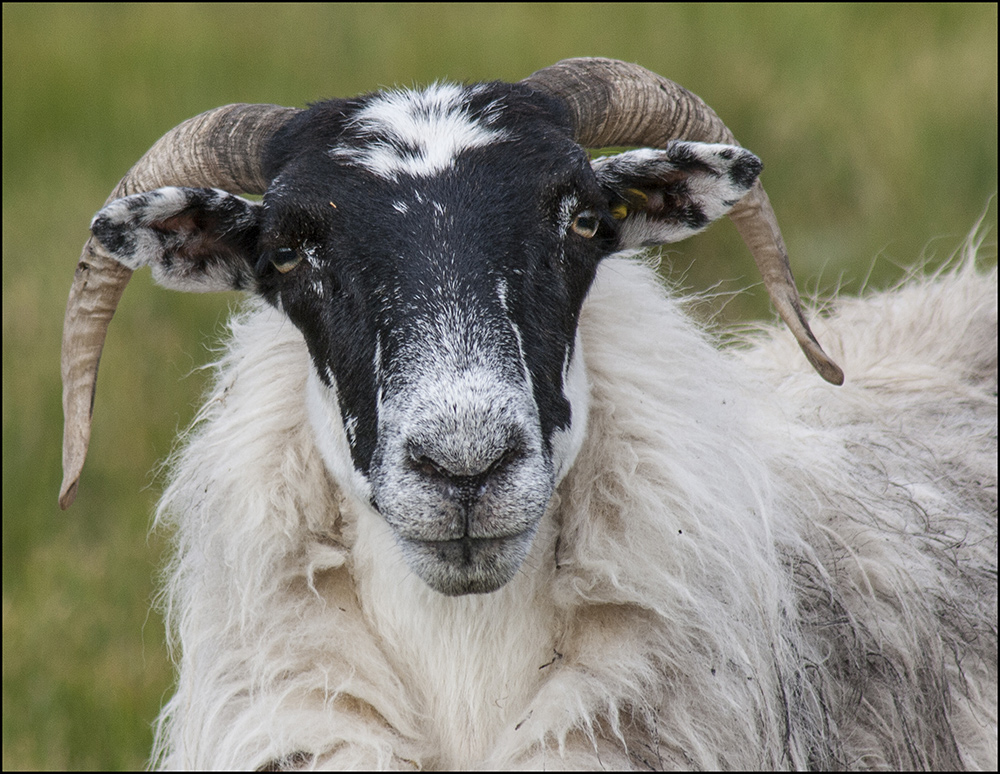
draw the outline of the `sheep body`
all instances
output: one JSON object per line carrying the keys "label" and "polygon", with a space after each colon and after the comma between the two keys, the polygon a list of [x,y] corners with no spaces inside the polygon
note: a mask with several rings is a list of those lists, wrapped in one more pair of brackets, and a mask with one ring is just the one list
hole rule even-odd
{"label": "sheep body", "polygon": [[580,341],[592,394],[586,441],[552,501],[524,565],[511,582],[492,594],[447,597],[433,591],[407,568],[384,521],[333,483],[312,438],[303,398],[311,362],[301,334],[279,313],[257,301],[235,319],[211,395],[174,461],[158,519],[176,530],[176,550],[163,600],[179,659],[179,684],[159,723],[156,762],[169,768],[249,768],[312,765],[324,768],[603,768],[996,767],[997,275],[974,271],[974,245],[962,269],[863,300],[845,300],[817,332],[849,374],[842,389],[819,382],[781,334],[743,351],[719,349],[640,260],[604,260],[580,317]]}

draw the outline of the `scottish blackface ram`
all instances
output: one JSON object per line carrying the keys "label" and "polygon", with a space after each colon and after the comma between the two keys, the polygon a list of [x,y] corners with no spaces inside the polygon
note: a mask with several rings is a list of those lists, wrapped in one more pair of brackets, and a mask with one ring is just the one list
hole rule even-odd
{"label": "scottish blackface ram", "polygon": [[[161,285],[189,291],[244,289],[251,299],[234,320],[211,393],[174,461],[158,517],[176,530],[176,548],[164,599],[180,666],[177,688],[159,720],[155,764],[191,768],[997,768],[997,276],[976,269],[975,243],[956,271],[861,300],[842,299],[817,329],[846,374],[821,350],[802,314],[777,222],[757,175],[762,167],[697,96],[633,64],[588,58],[561,62],[518,83],[449,84],[321,102],[305,110],[259,105],[228,105],[169,131],[126,175],[96,217],[71,291],[63,343],[65,508],[73,500],[86,450],[98,360],[107,325],[132,270],[149,264]],[[774,304],[822,382],[781,330],[745,348],[721,348],[664,288],[637,248],[684,239],[728,212],[754,255]],[[642,146],[591,162],[586,147]]]}

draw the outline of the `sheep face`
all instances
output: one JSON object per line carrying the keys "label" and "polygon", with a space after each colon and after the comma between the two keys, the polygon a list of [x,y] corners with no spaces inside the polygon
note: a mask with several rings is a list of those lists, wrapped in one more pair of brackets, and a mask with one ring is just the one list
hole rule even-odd
{"label": "sheep face", "polygon": [[297,116],[272,140],[265,166],[271,184],[259,204],[214,189],[166,188],[117,200],[98,213],[91,228],[108,253],[132,269],[149,263],[161,284],[183,290],[247,289],[282,310],[302,333],[314,364],[304,399],[323,458],[339,484],[367,503],[390,525],[409,567],[435,590],[448,595],[491,592],[511,579],[525,557],[555,486],[569,468],[586,431],[587,387],[576,330],[581,307],[601,257],[627,247],[677,241],[726,213],[753,184],[761,167],[756,157],[739,147],[676,142],[664,150],[639,150],[592,162],[574,141],[561,104],[522,86],[496,83],[465,87],[441,84],[419,92],[390,92],[322,103]]}

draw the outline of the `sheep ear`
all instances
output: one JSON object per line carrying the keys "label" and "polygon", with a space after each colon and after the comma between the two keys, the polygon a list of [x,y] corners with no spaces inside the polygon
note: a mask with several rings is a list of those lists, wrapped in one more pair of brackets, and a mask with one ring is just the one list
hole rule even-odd
{"label": "sheep ear", "polygon": [[681,141],[672,141],[664,150],[640,149],[594,160],[592,166],[600,183],[608,195],[612,214],[620,224],[620,248],[624,249],[679,241],[701,231],[713,221],[725,215],[750,190],[762,168],[760,160],[753,154],[739,146]]}
{"label": "sheep ear", "polygon": [[195,292],[254,289],[255,285],[253,265],[260,229],[262,206],[218,189],[167,187],[115,200],[98,212],[91,224],[91,231],[111,257],[133,270],[149,264],[156,282],[170,289]]}

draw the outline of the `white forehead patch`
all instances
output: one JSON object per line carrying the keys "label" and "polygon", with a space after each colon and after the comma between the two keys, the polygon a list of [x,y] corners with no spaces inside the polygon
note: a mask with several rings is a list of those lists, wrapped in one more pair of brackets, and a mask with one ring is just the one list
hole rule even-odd
{"label": "white forehead patch", "polygon": [[372,142],[363,148],[330,148],[331,157],[362,167],[379,176],[394,181],[401,175],[428,177],[438,174],[452,167],[457,157],[464,151],[508,139],[508,133],[489,126],[500,107],[494,103],[482,117],[474,118],[468,114],[467,98],[472,92],[456,84],[433,84],[422,91],[399,90],[379,94],[351,120],[351,124],[362,136],[371,135]]}

